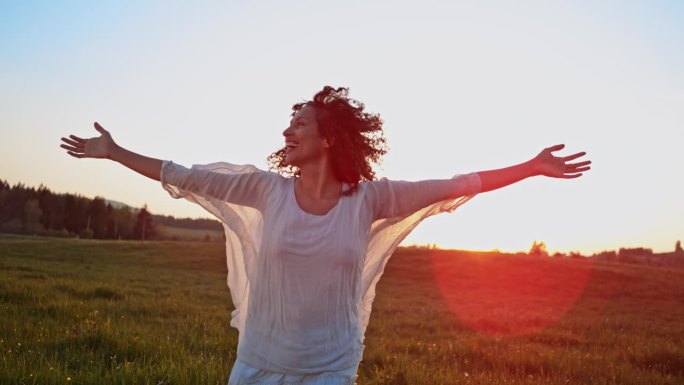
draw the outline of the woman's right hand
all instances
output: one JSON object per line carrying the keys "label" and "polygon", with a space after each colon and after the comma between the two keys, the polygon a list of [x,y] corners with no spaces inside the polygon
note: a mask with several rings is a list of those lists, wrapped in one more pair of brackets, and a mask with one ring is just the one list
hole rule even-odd
{"label": "woman's right hand", "polygon": [[94,126],[97,131],[101,133],[100,137],[85,139],[80,138],[74,135],[68,135],[72,139],[60,138],[67,144],[61,144],[62,148],[66,149],[69,155],[79,158],[89,157],[90,158],[104,158],[113,160],[141,174],[157,181],[161,180],[161,169],[163,165],[163,160],[148,157],[135,153],[117,145],[112,138],[109,132],[95,122]]}
{"label": "woman's right hand", "polygon": [[95,122],[93,127],[102,134],[98,137],[86,139],[80,138],[74,135],[69,135],[70,139],[62,137],[61,140],[67,144],[62,144],[59,146],[65,149],[69,155],[79,158],[104,158],[111,159],[112,152],[117,145],[112,138],[109,132],[104,129],[99,123]]}

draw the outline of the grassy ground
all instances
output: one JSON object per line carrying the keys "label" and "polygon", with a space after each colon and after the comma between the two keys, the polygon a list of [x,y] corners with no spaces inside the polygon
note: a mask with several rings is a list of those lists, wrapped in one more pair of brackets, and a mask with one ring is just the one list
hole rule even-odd
{"label": "grassy ground", "polygon": [[[573,260],[540,259],[496,254],[402,249],[393,256],[380,283],[366,339],[366,348],[359,372],[358,384],[683,384],[684,380],[684,271],[680,270]],[[211,242],[130,242],[40,238],[0,235],[0,384],[226,384],[235,353],[238,333],[228,326],[231,304],[225,281],[224,244]]]}
{"label": "grassy ground", "polygon": [[157,231],[166,239],[171,239],[183,241],[204,241],[208,236],[210,241],[216,241],[223,242],[224,235],[223,231],[203,230],[197,229],[191,229],[161,225],[157,225]]}

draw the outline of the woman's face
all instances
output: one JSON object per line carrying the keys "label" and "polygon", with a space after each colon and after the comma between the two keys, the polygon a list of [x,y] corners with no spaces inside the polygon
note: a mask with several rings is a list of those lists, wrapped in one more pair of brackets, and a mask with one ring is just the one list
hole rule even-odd
{"label": "woman's face", "polygon": [[321,136],[318,127],[315,108],[310,106],[305,106],[295,113],[291,120],[288,128],[283,132],[286,144],[285,162],[289,165],[300,167],[308,162],[320,160],[329,145],[327,140]]}

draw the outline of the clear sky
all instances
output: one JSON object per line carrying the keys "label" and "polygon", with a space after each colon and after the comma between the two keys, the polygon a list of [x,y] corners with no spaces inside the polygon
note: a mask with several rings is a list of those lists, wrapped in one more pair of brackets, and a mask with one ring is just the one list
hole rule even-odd
{"label": "clear sky", "polygon": [[376,174],[393,179],[413,180],[450,177],[454,174],[503,167],[526,161],[548,146],[563,142],[568,146],[560,155],[587,150],[594,169],[576,181],[536,177],[504,189],[478,196],[452,214],[441,214],[422,223],[405,242],[465,249],[528,250],[533,240],[544,240],[551,251],[579,251],[587,253],[624,246],[648,246],[659,252],[673,250],[676,239],[684,239],[684,183],[682,154],[684,121],[684,3],[679,1],[280,1],[107,2],[0,1],[0,177],[10,183],[45,184],[54,191],[104,197],[137,206],[147,203],[153,213],[208,218],[201,208],[183,200],[174,200],[156,183],[111,161],[72,158],[60,146],[60,137],[70,134],[86,137],[98,135],[91,123],[99,121],[120,145],[139,153],[188,165],[215,162],[250,163],[266,170],[266,156],[281,146],[292,103],[308,99],[325,85],[348,86],[351,94],[383,117],[390,151]]}

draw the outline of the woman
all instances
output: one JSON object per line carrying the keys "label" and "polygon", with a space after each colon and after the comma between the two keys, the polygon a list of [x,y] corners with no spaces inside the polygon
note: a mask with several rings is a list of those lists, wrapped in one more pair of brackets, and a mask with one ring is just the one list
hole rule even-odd
{"label": "woman", "polygon": [[563,145],[548,147],[530,161],[503,169],[478,172],[446,179],[413,182],[377,180],[370,166],[386,152],[379,115],[364,112],[364,105],[348,97],[346,88],[325,87],[310,101],[293,105],[292,121],[284,132],[285,147],[268,157],[272,168],[280,173],[259,170],[255,166],[217,163],[186,168],[169,161],[144,157],[118,146],[107,131],[95,122],[95,128],[102,134],[96,138],[84,139],[71,135],[62,146],[74,157],[109,158],[161,183],[173,198],[184,198],[201,205],[223,222],[227,240],[228,283],[235,308],[230,324],[239,330],[237,359],[230,375],[229,385],[257,384],[354,384],[364,347],[363,342],[377,283],[390,256],[397,246],[420,221],[433,214],[452,211],[478,193],[497,189],[535,175],[574,179],[590,168],[589,161],[570,163],[586,153],[555,158],[552,152],[562,149]]}

